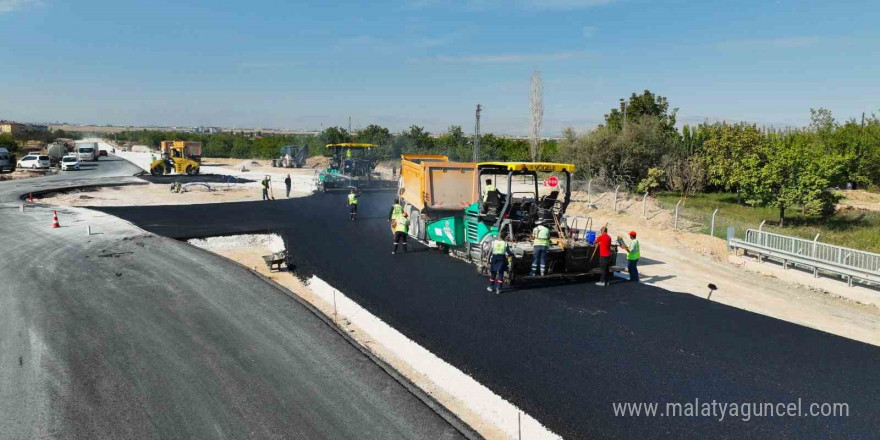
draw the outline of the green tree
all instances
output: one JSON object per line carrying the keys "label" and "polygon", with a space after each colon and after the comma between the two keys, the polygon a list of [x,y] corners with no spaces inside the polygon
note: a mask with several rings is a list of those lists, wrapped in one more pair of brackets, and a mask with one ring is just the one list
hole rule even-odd
{"label": "green tree", "polygon": [[675,126],[676,121],[677,107],[669,111],[669,103],[666,97],[656,95],[648,90],[646,90],[641,94],[632,93],[628,101],[621,102],[618,108],[612,109],[609,113],[605,115],[605,126],[615,131],[622,131],[623,127],[624,111],[625,106],[626,119],[627,125],[640,119],[645,116],[651,116],[659,119],[664,128],[668,133],[672,133],[676,131]]}

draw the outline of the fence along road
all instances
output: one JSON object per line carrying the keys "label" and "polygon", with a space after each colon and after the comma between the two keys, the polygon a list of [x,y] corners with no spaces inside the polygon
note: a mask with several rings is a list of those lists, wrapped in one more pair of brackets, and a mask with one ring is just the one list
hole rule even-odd
{"label": "fence along road", "polygon": [[874,284],[880,284],[880,254],[857,250],[809,240],[777,234],[759,230],[748,229],[743,240],[734,237],[732,232],[728,229],[728,243],[731,248],[756,253],[761,257],[767,257],[781,260],[786,268],[789,263],[805,266],[813,269],[814,276],[818,276],[820,270],[844,276],[851,287],[855,278]]}

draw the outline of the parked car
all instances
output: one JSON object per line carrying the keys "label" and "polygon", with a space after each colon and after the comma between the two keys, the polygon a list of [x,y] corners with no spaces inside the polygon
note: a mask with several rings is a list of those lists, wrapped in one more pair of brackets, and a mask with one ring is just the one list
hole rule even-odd
{"label": "parked car", "polygon": [[18,161],[17,165],[19,168],[28,169],[50,168],[50,160],[49,156],[43,155],[32,154],[28,154]]}
{"label": "parked car", "polygon": [[101,149],[100,151],[99,149],[99,156],[108,156],[108,152],[105,150]]}
{"label": "parked car", "polygon": [[10,153],[7,148],[0,148],[0,172],[7,171],[11,172],[15,170],[16,166],[15,160],[15,156]]}
{"label": "parked car", "polygon": [[76,170],[80,170],[80,162],[76,156],[66,156],[61,159],[60,165],[62,171]]}

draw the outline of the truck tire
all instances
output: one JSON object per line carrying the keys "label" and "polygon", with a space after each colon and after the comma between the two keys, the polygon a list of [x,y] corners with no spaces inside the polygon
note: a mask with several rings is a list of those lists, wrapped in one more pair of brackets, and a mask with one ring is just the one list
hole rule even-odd
{"label": "truck tire", "polygon": [[158,165],[152,168],[151,167],[150,174],[153,176],[160,176],[165,174],[163,165]]}
{"label": "truck tire", "polygon": [[193,174],[193,169],[191,165],[188,165],[186,168],[185,173],[190,176],[194,175]]}
{"label": "truck tire", "polygon": [[200,167],[195,167],[193,171],[193,175],[199,175],[200,171]]}

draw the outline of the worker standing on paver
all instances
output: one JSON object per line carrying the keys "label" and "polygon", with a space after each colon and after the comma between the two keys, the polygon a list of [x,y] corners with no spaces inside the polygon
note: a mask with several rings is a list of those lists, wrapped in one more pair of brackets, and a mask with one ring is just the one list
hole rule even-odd
{"label": "worker standing on paver", "polygon": [[639,275],[637,266],[640,256],[640,244],[635,231],[630,231],[629,236],[632,241],[628,244],[621,244],[622,248],[627,251],[627,255],[628,271],[631,282],[639,282]]}
{"label": "worker standing on paver", "polygon": [[539,220],[536,227],[532,230],[533,244],[533,259],[530,274],[530,276],[534,276],[537,274],[543,276],[547,275],[546,266],[546,257],[550,242],[550,230],[545,226],[543,221]]}
{"label": "worker standing on paver", "polygon": [[600,230],[600,235],[596,238],[595,243],[596,248],[593,253],[594,256],[598,250],[599,256],[599,264],[601,272],[600,281],[595,285],[604,286],[608,286],[610,281],[609,272],[611,264],[611,244],[612,240],[607,231],[607,227],[603,226]]}
{"label": "worker standing on paver", "polygon": [[268,191],[269,187],[269,179],[267,175],[261,182],[262,194],[262,200],[269,200],[269,195]]}
{"label": "worker standing on paver", "polygon": [[489,193],[490,193],[497,190],[495,186],[493,184],[491,179],[486,179],[485,181],[486,185],[483,189],[482,196],[482,200],[484,203],[487,202],[488,197]]}
{"label": "worker standing on paver", "polygon": [[508,242],[500,237],[496,237],[491,243],[491,251],[489,259],[489,284],[487,291],[492,292],[493,288],[496,294],[500,294],[502,288],[504,276],[504,272],[508,270],[508,256],[513,257],[514,255],[511,250]]}
{"label": "worker standing on paver", "polygon": [[350,220],[354,221],[356,218],[358,209],[359,195],[356,188],[352,188],[348,197],[348,203],[350,210]]}
{"label": "worker standing on paver", "polygon": [[284,180],[285,185],[286,189],[286,197],[290,199],[291,185],[292,187],[291,178],[289,174],[288,174]]}
{"label": "worker standing on paver", "polygon": [[394,241],[392,255],[395,255],[398,247],[399,242],[403,247],[403,251],[407,253],[407,240],[408,230],[410,222],[408,218],[408,214],[402,211],[401,215],[391,222],[394,230]]}

